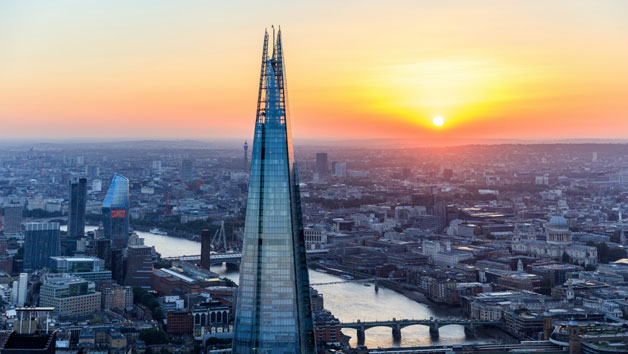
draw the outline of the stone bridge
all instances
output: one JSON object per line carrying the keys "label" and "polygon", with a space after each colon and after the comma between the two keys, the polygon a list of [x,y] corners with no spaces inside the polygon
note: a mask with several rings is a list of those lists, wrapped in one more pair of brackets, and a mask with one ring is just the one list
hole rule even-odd
{"label": "stone bridge", "polygon": [[466,334],[470,336],[475,335],[475,329],[480,327],[491,326],[498,326],[502,323],[499,321],[484,321],[469,319],[450,318],[442,319],[402,319],[398,320],[394,318],[392,320],[376,321],[368,321],[344,322],[339,325],[342,328],[351,328],[357,330],[357,336],[358,344],[363,344],[365,339],[365,331],[370,328],[383,326],[392,328],[392,335],[395,340],[401,340],[401,329],[409,326],[420,325],[429,327],[430,335],[434,338],[438,338],[439,334],[439,328],[448,325],[460,325],[464,326]]}

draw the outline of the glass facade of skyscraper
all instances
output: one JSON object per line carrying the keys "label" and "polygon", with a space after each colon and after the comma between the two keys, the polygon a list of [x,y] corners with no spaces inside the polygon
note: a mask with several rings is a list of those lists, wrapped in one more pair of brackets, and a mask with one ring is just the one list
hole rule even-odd
{"label": "glass facade of skyscraper", "polygon": [[45,267],[49,267],[51,257],[60,255],[59,223],[52,222],[50,223],[27,223],[26,226],[24,244],[24,270],[37,270]]}
{"label": "glass facade of skyscraper", "polygon": [[233,348],[234,353],[314,353],[315,348],[307,267],[306,263],[301,210],[296,168],[294,164],[289,122],[286,112],[284,81],[284,69],[280,30],[273,40],[272,57],[268,55],[269,35],[265,34],[260,89],[251,164],[243,250],[236,310],[236,327]]}
{"label": "glass facade of skyscraper", "polygon": [[68,235],[71,237],[80,237],[84,236],[85,230],[85,218],[87,194],[87,182],[86,178],[81,178],[75,181],[70,181],[69,187],[70,193],[70,200],[68,214]]}
{"label": "glass facade of skyscraper", "polygon": [[111,241],[111,248],[123,248],[127,246],[129,230],[129,208],[130,204],[129,195],[129,179],[116,173],[109,188],[102,206],[103,222],[105,237]]}

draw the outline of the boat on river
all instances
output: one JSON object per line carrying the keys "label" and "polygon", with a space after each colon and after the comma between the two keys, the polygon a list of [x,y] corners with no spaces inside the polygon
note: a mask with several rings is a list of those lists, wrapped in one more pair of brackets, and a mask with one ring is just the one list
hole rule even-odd
{"label": "boat on river", "polygon": [[154,234],[164,236],[168,236],[168,233],[166,231],[162,231],[157,228],[154,228],[149,231],[149,232]]}

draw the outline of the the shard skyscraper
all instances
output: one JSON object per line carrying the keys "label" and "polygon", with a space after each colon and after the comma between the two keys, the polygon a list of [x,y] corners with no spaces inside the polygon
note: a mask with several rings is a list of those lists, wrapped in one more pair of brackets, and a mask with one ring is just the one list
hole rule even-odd
{"label": "the shard skyscraper", "polygon": [[236,319],[233,352],[238,354],[261,353],[315,353],[315,348],[308,271],[306,261],[299,187],[296,167],[294,163],[290,126],[287,112],[284,67],[281,34],[280,29],[275,37],[274,28],[271,42],[267,31],[264,38],[261,73],[251,164],[243,248],[236,311]]}

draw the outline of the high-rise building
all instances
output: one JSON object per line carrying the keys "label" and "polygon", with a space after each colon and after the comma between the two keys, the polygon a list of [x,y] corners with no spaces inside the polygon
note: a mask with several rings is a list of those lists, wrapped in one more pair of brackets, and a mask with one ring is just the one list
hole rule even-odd
{"label": "high-rise building", "polygon": [[24,246],[24,270],[35,270],[44,268],[49,266],[50,257],[60,255],[59,223],[52,222],[50,223],[27,223],[26,228]]}
{"label": "high-rise building", "polygon": [[206,230],[202,230],[201,237],[201,265],[204,269],[209,270],[210,268],[211,246],[211,235],[210,231],[205,229]]}
{"label": "high-rise building", "polygon": [[87,195],[87,182],[86,178],[82,178],[69,182],[70,199],[68,213],[68,236],[73,238],[85,236],[85,218]]}
{"label": "high-rise building", "polygon": [[19,285],[18,281],[13,281],[12,285],[11,300],[11,301],[13,304],[17,304],[18,300],[19,290]]}
{"label": "high-rise building", "polygon": [[102,181],[99,179],[96,179],[92,180],[92,191],[95,192],[101,192],[102,190]]}
{"label": "high-rise building", "polygon": [[26,302],[28,290],[28,274],[26,273],[20,273],[19,280],[18,288],[17,301],[17,305],[19,306],[23,306]]}
{"label": "high-rise building", "polygon": [[152,248],[148,246],[129,246],[127,253],[126,270],[124,278],[124,286],[136,286],[146,288],[150,288],[153,269],[152,256]]}
{"label": "high-rise building", "polygon": [[92,179],[98,177],[100,173],[100,169],[98,166],[94,165],[89,165],[87,166],[86,167],[86,173],[88,177],[88,178]]}
{"label": "high-rise building", "polygon": [[119,174],[115,174],[109,188],[102,206],[103,222],[105,237],[111,241],[111,248],[123,248],[127,246],[129,230],[129,207],[130,203],[129,196],[129,179]]}
{"label": "high-rise building", "polygon": [[188,159],[186,159],[182,161],[181,170],[181,179],[186,182],[188,182],[192,180],[193,170],[193,164],[192,160]]}
{"label": "high-rise building", "polygon": [[347,164],[345,163],[336,163],[335,165],[335,169],[334,173],[336,177],[340,177],[343,178],[347,176]]}
{"label": "high-rise building", "polygon": [[123,253],[124,249],[117,248],[115,249],[110,249],[108,253],[110,269],[111,271],[113,281],[114,279],[118,284],[122,284],[124,279],[124,257]]}
{"label": "high-rise building", "polygon": [[329,171],[328,168],[328,157],[327,153],[317,153],[316,156],[316,170],[321,177],[326,176],[327,176]]}
{"label": "high-rise building", "polygon": [[267,32],[264,39],[260,84],[251,165],[242,257],[237,301],[235,331],[233,345],[233,353],[314,353],[315,347],[308,272],[306,259],[297,168],[294,162],[289,118],[286,110],[283,53],[280,29],[276,38],[273,32],[272,55],[268,53],[269,37]]}
{"label": "high-rise building", "polygon": [[161,171],[162,169],[162,161],[158,160],[154,160],[156,161],[152,161],[152,169],[156,171]]}
{"label": "high-rise building", "polygon": [[17,234],[21,233],[22,229],[22,218],[24,203],[20,201],[14,200],[5,201],[3,206],[2,221],[3,231],[5,235]]}

